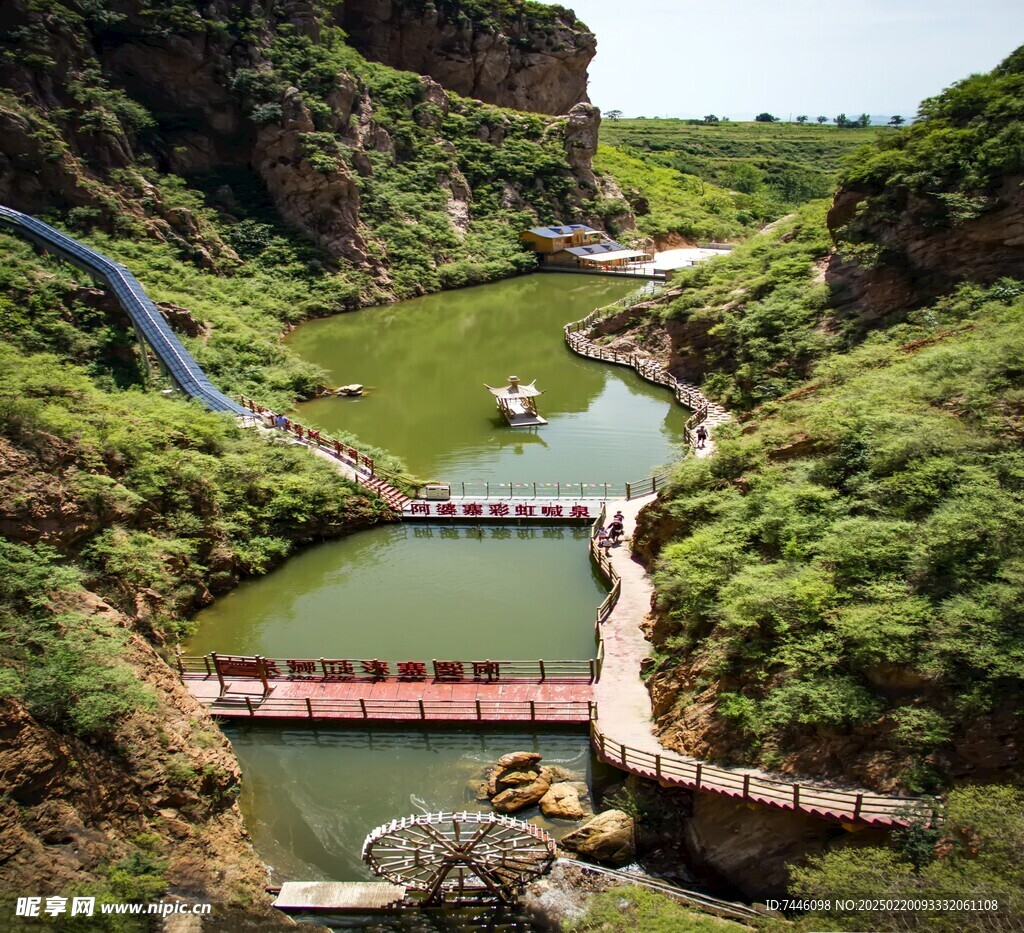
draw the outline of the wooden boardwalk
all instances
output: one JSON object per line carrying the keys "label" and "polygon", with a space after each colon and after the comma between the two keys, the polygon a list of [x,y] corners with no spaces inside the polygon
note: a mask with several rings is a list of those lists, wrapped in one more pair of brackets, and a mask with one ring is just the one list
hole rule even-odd
{"label": "wooden boardwalk", "polygon": [[483,724],[531,723],[547,725],[576,725],[589,723],[593,714],[593,688],[588,679],[531,681],[526,680],[445,682],[434,679],[423,681],[380,680],[328,681],[317,678],[270,681],[270,691],[265,694],[260,680],[249,677],[226,678],[223,692],[217,676],[186,672],[183,679],[190,693],[206,705],[213,715],[228,718],[382,723]]}

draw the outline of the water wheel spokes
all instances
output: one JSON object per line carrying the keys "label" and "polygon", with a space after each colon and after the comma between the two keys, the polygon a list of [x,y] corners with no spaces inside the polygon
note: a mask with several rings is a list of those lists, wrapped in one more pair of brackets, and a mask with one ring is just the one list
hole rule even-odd
{"label": "water wheel spokes", "polygon": [[547,834],[531,824],[499,814],[443,812],[402,818],[373,830],[364,841],[363,858],[376,874],[423,894],[423,904],[434,904],[446,901],[493,900],[511,904],[526,884],[549,870],[555,858],[555,845]]}

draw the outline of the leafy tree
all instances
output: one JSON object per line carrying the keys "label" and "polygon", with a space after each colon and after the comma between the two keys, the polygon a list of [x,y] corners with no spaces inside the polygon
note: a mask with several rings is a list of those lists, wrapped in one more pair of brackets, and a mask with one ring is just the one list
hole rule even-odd
{"label": "leafy tree", "polygon": [[870,114],[862,113],[857,120],[857,124],[862,128],[866,128],[870,126],[871,122],[871,118]]}
{"label": "leafy tree", "polygon": [[807,115],[800,115],[796,117],[796,122],[799,124],[803,124],[807,123],[809,119]]}
{"label": "leafy tree", "polygon": [[713,114],[708,114],[703,117],[703,123],[709,125],[716,124],[720,122],[720,118]]}
{"label": "leafy tree", "polygon": [[850,125],[850,121],[845,113],[841,113],[832,119],[838,128],[845,128]]}
{"label": "leafy tree", "polygon": [[770,123],[778,122],[779,118],[768,112],[761,112],[755,118],[755,122]]}
{"label": "leafy tree", "polygon": [[623,115],[623,111],[616,109],[612,109],[607,112],[606,115],[608,119],[615,121],[619,120]]}
{"label": "leafy tree", "polygon": [[828,122],[828,118],[823,115],[819,115],[816,119],[817,124],[824,124]]}
{"label": "leafy tree", "polygon": [[888,122],[890,126],[899,127],[906,122],[905,118],[900,115],[893,115]]}

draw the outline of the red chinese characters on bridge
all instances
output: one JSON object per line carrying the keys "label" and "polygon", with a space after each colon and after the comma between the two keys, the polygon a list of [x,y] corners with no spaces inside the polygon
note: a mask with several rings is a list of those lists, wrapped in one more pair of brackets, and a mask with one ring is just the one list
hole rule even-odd
{"label": "red chinese characters on bridge", "polygon": [[590,506],[578,504],[571,505],[534,503],[490,502],[442,502],[438,503],[414,502],[408,508],[409,516],[460,518],[480,518],[484,517],[496,519],[510,518],[573,519],[591,519]]}

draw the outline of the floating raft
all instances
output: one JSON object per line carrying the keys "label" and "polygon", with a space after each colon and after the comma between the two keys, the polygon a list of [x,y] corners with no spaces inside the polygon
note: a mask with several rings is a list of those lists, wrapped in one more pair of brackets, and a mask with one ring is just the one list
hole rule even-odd
{"label": "floating raft", "polygon": [[284,911],[354,911],[395,909],[401,907],[406,895],[405,886],[384,882],[285,882],[272,906]]}
{"label": "floating raft", "polygon": [[498,388],[485,385],[489,392],[495,397],[498,408],[512,427],[526,427],[544,425],[548,423],[537,411],[534,398],[542,394],[541,390],[537,389],[534,382],[523,386],[517,376],[510,376],[508,385]]}

